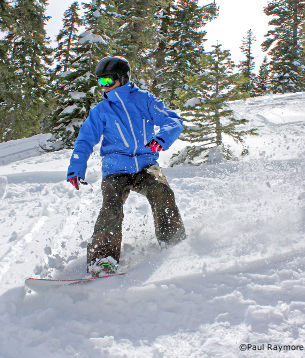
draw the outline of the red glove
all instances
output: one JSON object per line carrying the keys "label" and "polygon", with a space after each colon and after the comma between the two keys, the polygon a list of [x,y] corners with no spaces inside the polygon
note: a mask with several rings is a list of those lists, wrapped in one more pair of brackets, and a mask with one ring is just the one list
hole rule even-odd
{"label": "red glove", "polygon": [[75,190],[79,190],[79,177],[75,176],[76,177],[69,178],[68,181],[77,189]]}
{"label": "red glove", "polygon": [[88,185],[88,183],[84,181],[83,180],[82,178],[75,176],[68,179],[68,181],[77,189],[75,190],[79,190],[79,185],[80,183],[84,185]]}
{"label": "red glove", "polygon": [[152,152],[157,152],[164,151],[164,150],[160,144],[159,142],[158,142],[154,139],[153,139],[144,147],[148,148],[149,146]]}

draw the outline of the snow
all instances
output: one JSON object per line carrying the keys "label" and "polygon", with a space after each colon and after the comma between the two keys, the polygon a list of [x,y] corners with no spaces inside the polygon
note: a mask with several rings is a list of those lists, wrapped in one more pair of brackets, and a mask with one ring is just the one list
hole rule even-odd
{"label": "snow", "polygon": [[[97,42],[100,43],[106,44],[105,40],[99,35],[94,34],[90,31],[88,30],[86,31],[80,35],[80,40],[77,42],[80,44],[82,44],[88,41],[91,43]],[[96,13],[95,14],[96,16]]]}
{"label": "snow", "polygon": [[71,105],[65,108],[62,112],[62,114],[66,114],[71,113],[76,109],[78,108],[78,105],[76,104],[72,105]]}
{"label": "snow", "polygon": [[[223,161],[203,166],[186,166],[169,167],[171,153],[179,150],[184,143],[177,141],[170,150],[161,154],[160,163],[175,194],[188,234],[187,240],[161,252],[154,237],[153,218],[145,197],[131,193],[124,207],[123,241],[121,265],[127,275],[98,280],[88,284],[52,289],[39,293],[28,290],[24,285],[24,278],[31,277],[77,278],[85,275],[85,261],[86,243],[89,239],[102,202],[100,162],[97,146],[88,163],[87,180],[89,184],[76,191],[66,180],[66,172],[71,154],[71,149],[47,154],[37,150],[38,143],[46,140],[44,135],[0,144],[1,159],[0,174],[1,241],[0,252],[0,358],[67,358],[128,358],[219,357],[224,358],[257,357],[259,349],[261,357],[302,357],[305,347],[305,243],[304,239],[305,221],[304,145],[305,141],[305,92],[288,95],[273,95],[234,102],[231,106],[237,117],[249,119],[248,127],[256,127],[261,136],[247,137],[245,145],[250,154],[231,162]],[[241,152],[241,147],[232,145],[236,155]]]}
{"label": "snow", "polygon": [[99,11],[97,9],[94,13],[93,11],[93,16],[96,17],[100,17],[101,15]]}
{"label": "snow", "polygon": [[45,134],[43,135],[36,135],[30,138],[24,139],[14,140],[4,143],[0,143],[0,165],[11,163],[11,162],[31,157],[40,155],[42,151],[40,145],[44,145],[51,136],[50,134]]}
{"label": "snow", "polygon": [[73,92],[69,92],[69,96],[74,99],[78,100],[84,97],[86,97],[86,93],[82,92],[74,91]]}
{"label": "snow", "polygon": [[193,106],[197,105],[201,103],[201,100],[198,98],[193,98],[189,100],[185,103],[184,107],[195,107]]}

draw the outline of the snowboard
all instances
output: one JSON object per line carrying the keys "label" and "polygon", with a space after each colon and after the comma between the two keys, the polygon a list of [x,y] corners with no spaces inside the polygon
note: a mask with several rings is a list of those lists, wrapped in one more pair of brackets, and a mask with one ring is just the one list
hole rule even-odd
{"label": "snowboard", "polygon": [[30,289],[36,292],[42,291],[46,290],[50,288],[61,287],[67,286],[87,283],[92,282],[99,279],[108,278],[116,276],[121,276],[125,274],[125,272],[121,273],[117,273],[115,274],[96,277],[92,277],[75,279],[67,279],[63,280],[59,279],[45,279],[33,278],[29,278],[25,280],[25,285]]}

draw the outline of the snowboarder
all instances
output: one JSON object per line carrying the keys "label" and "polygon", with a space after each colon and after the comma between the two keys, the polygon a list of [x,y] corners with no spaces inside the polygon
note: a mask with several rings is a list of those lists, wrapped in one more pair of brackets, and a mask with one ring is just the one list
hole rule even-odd
{"label": "snowboarder", "polygon": [[[123,205],[131,190],[146,196],[151,206],[154,220],[156,237],[160,245],[168,245],[177,243],[186,237],[183,223],[178,209],[175,202],[174,194],[157,162],[160,151],[167,150],[178,137],[183,129],[182,120],[175,112],[165,107],[163,102],[150,93],[139,89],[130,79],[131,68],[127,60],[122,57],[112,56],[102,59],[97,66],[95,73],[99,84],[104,88],[104,99],[91,110],[87,119],[82,126],[75,143],[68,170],[67,180],[79,191],[79,185],[84,180],[88,160],[93,148],[103,136],[100,152],[102,159],[102,183],[103,203],[95,225],[91,243],[87,246],[87,271],[97,276],[101,272],[114,273],[119,262],[122,237]],[[160,130],[156,135],[153,126],[159,126]]]}

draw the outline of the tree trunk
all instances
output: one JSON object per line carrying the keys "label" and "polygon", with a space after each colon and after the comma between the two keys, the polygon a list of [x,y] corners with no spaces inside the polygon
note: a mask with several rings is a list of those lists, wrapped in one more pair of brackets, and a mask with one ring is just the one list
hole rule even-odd
{"label": "tree trunk", "polygon": [[297,47],[298,43],[298,24],[299,26],[298,19],[298,10],[299,0],[294,0],[293,7],[293,43],[294,51]]}

